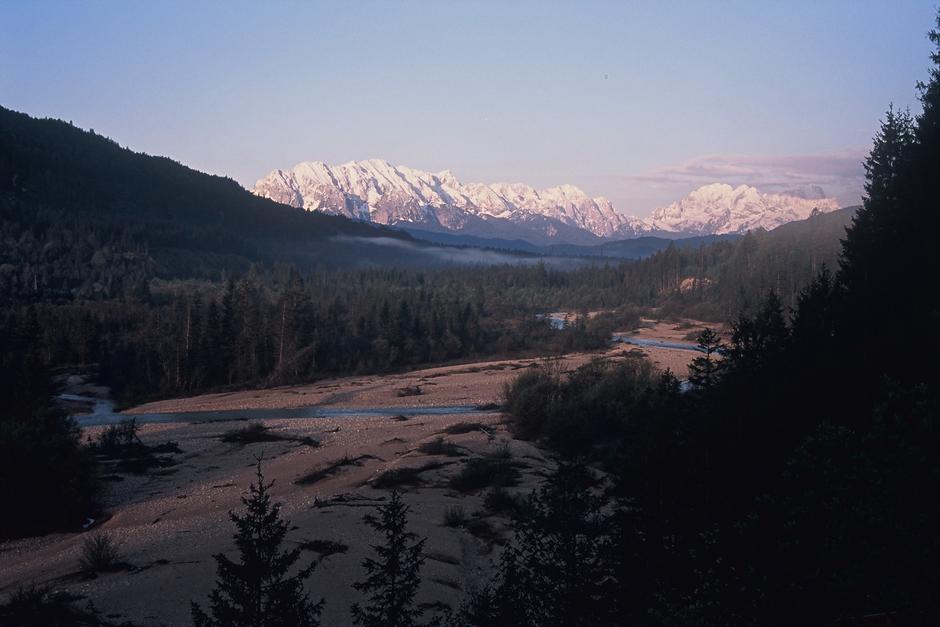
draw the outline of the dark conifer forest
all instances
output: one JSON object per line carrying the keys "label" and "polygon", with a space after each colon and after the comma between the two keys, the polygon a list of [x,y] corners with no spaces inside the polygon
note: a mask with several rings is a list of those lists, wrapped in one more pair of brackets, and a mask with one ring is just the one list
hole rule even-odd
{"label": "dark conifer forest", "polygon": [[[930,75],[919,87],[921,114],[887,109],[867,160],[864,205],[694,248],[672,246],[641,260],[618,262],[521,255],[517,262],[469,266],[444,261],[437,247],[398,231],[280,205],[254,196],[227,179],[202,174],[164,158],[134,153],[95,133],[0,108],[0,492],[17,515],[0,517],[0,539],[75,529],[101,508],[99,470],[75,423],[54,405],[53,375],[88,371],[123,404],[212,391],[307,382],[341,374],[398,372],[424,365],[517,355],[548,355],[605,348],[613,331],[631,329],[643,315],[731,324],[729,342],[705,331],[687,385],[639,357],[590,364],[567,374],[545,367],[529,368],[506,389],[504,408],[515,436],[544,446],[558,466],[539,489],[514,507],[512,540],[496,556],[495,577],[434,620],[455,625],[643,625],[855,625],[868,615],[892,625],[940,625],[940,433],[936,363],[940,350],[939,247],[932,241],[940,231],[940,30],[934,30]],[[357,625],[416,625],[431,620],[413,606],[423,560],[423,541],[406,529],[406,508],[397,492],[369,524],[394,546],[378,546],[358,587],[369,599],[352,610]],[[291,605],[276,608],[296,624],[318,624],[321,607],[303,591],[313,565],[291,576],[300,551],[279,552],[288,528],[268,499],[260,467],[246,516],[233,515],[244,560],[263,548],[279,564],[274,576]],[[219,555],[220,586],[208,605],[212,617],[194,605],[196,624],[239,624],[239,611],[267,612],[238,585],[237,564]],[[539,314],[560,310],[607,312],[556,331]],[[263,529],[270,546],[249,547],[251,533]]]}

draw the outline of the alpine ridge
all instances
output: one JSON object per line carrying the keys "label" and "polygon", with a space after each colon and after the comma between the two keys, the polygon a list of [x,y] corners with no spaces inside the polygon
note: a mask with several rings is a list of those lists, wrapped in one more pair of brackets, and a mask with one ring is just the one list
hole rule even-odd
{"label": "alpine ridge", "polygon": [[646,219],[623,215],[604,197],[591,197],[573,184],[538,190],[523,183],[462,183],[448,170],[432,173],[393,164],[377,158],[331,166],[319,161],[302,162],[290,170],[276,170],[256,183],[253,193],[294,207],[340,215],[363,221],[469,235],[507,239],[518,238],[537,244],[564,243],[585,244],[650,235],[674,237],[740,233],[757,228],[771,229],[782,224],[840,208],[834,199],[760,193],[756,188],[744,185],[736,187],[721,183],[703,186],[676,203],[656,210]]}

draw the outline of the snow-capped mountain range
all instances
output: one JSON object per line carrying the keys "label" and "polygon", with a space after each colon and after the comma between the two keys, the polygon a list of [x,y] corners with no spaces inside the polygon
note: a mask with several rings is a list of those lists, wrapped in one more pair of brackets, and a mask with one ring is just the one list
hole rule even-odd
{"label": "snow-capped mountain range", "polygon": [[814,213],[839,209],[835,199],[766,194],[746,185],[735,187],[720,183],[703,186],[679,201],[656,210],[646,219],[623,215],[604,197],[591,198],[576,186],[566,185],[540,190],[521,183],[462,183],[449,171],[430,173],[374,159],[330,166],[321,162],[302,162],[289,171],[277,170],[255,184],[254,193],[288,205],[389,225],[504,239],[522,239],[537,244],[563,242],[579,244],[595,243],[603,239],[623,239],[646,235],[674,237],[745,232],[757,228],[771,229],[784,223],[809,217]]}

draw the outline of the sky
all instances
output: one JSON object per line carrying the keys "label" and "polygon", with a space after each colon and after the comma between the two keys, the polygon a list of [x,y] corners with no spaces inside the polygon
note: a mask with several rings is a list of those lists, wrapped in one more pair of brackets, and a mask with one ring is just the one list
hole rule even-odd
{"label": "sky", "polygon": [[926,36],[936,17],[936,0],[897,0],[569,2],[343,2],[156,2],[4,0],[0,4],[0,105],[37,116],[60,118],[107,136],[137,151],[165,155],[203,171],[229,176],[249,188],[269,171],[312,159],[334,164],[371,157],[430,171],[449,169],[464,182],[520,181],[540,188],[570,182],[593,196],[606,195],[622,213],[644,215],[705,183],[749,184],[772,193],[818,185],[845,205],[859,202],[863,180],[862,162],[888,103],[918,111],[915,82],[925,78],[931,46]]}

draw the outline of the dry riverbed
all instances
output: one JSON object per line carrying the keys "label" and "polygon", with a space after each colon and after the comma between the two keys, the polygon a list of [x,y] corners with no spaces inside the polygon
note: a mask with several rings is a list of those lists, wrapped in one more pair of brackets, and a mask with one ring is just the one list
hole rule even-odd
{"label": "dry riverbed", "polygon": [[[539,360],[522,358],[426,369],[405,374],[349,377],[287,388],[206,395],[151,403],[128,411],[141,413],[321,406],[326,408],[394,407],[402,416],[281,419],[264,420],[269,434],[282,439],[246,444],[223,442],[224,433],[247,426],[245,421],[145,424],[139,434],[147,446],[176,441],[181,452],[164,454],[166,464],[141,474],[111,473],[108,477],[107,516],[87,532],[58,534],[0,544],[0,597],[24,583],[48,584],[86,598],[107,615],[139,625],[188,625],[190,600],[204,602],[215,581],[214,553],[234,554],[228,511],[241,509],[240,499],[253,479],[255,459],[263,455],[265,478],[275,481],[272,494],[293,526],[288,541],[305,547],[305,559],[321,561],[308,585],[313,598],[325,597],[324,625],[348,624],[348,605],[357,598],[350,585],[363,577],[360,565],[376,538],[361,517],[389,496],[387,485],[399,481],[411,508],[412,530],[428,539],[420,602],[431,608],[458,603],[464,592],[488,576],[490,561],[507,534],[508,517],[484,508],[485,489],[463,490],[451,483],[471,458],[506,458],[520,477],[510,493],[527,494],[552,467],[551,457],[531,444],[513,439],[497,410],[471,415],[408,416],[409,407],[497,404],[506,383]],[[77,570],[82,541],[95,530],[110,533],[118,543],[126,568],[87,580]],[[614,358],[637,349],[684,377],[691,351],[619,345],[603,353],[566,355],[558,360],[569,370],[599,356]],[[654,323],[638,331],[638,337],[681,339],[690,331],[673,323]],[[461,508],[467,522],[458,528],[444,525],[446,510]],[[450,444],[445,454],[434,446],[439,438]],[[102,427],[85,429],[92,438]]]}

